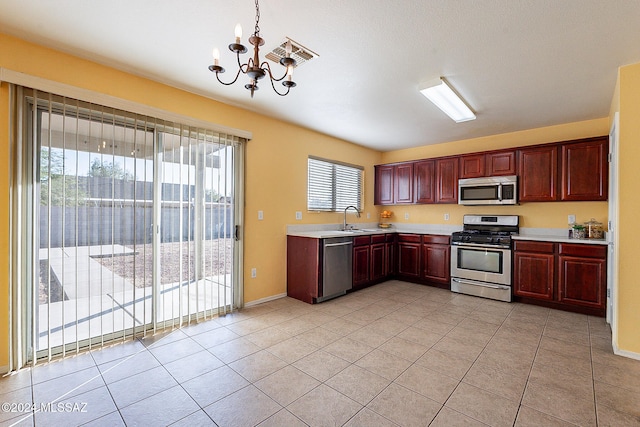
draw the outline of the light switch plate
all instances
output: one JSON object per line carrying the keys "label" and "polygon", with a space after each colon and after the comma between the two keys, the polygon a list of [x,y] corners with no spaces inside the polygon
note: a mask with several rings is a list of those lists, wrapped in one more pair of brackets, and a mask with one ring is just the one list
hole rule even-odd
{"label": "light switch plate", "polygon": [[258,213],[258,220],[262,220],[264,219],[264,215],[262,210],[259,210]]}
{"label": "light switch plate", "polygon": [[251,278],[256,278],[257,276],[257,270],[256,268],[252,268],[251,271]]}
{"label": "light switch plate", "polygon": [[366,216],[367,219],[370,219],[371,215],[370,213],[367,213]]}
{"label": "light switch plate", "polygon": [[302,220],[302,212],[300,211],[296,211],[295,216],[296,220]]}
{"label": "light switch plate", "polygon": [[568,224],[575,224],[576,220],[576,216],[572,214],[571,214],[569,215],[568,216]]}

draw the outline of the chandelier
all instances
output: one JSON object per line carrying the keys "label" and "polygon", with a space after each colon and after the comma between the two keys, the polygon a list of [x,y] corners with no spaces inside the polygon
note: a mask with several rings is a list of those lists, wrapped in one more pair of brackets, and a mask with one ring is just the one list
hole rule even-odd
{"label": "chandelier", "polygon": [[[224,85],[232,85],[237,81],[241,73],[249,76],[250,82],[244,86],[249,90],[253,99],[254,92],[259,89],[258,82],[268,75],[273,90],[280,96],[286,96],[289,92],[291,88],[297,85],[292,79],[293,70],[296,65],[296,60],[290,57],[292,49],[291,43],[288,39],[285,48],[285,56],[279,60],[281,65],[285,67],[285,73],[279,78],[275,78],[267,61],[260,62],[259,50],[260,46],[264,45],[264,39],[260,37],[260,31],[259,24],[260,14],[258,0],[255,3],[256,10],[255,27],[253,35],[249,38],[249,42],[254,46],[254,53],[253,58],[250,57],[246,63],[242,64],[239,55],[247,52],[247,48],[241,43],[242,31],[240,24],[237,24],[235,28],[235,42],[228,46],[229,50],[235,53],[237,57],[238,70],[234,79],[230,82],[225,82],[220,79],[220,74],[224,73],[225,69],[219,65],[219,60],[220,52],[216,47],[213,51],[214,63],[207,68],[211,71],[215,73],[217,80]],[[281,93],[276,89],[275,82],[281,82],[287,91]]]}

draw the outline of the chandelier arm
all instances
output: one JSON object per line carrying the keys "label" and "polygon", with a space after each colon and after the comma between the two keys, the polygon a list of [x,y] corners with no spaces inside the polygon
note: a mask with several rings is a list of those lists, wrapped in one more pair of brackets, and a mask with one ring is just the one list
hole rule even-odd
{"label": "chandelier arm", "polygon": [[226,83],[219,79],[219,74],[217,71],[215,74],[218,81],[222,84],[228,86],[232,85],[237,81],[242,70],[240,68],[232,82]]}
{"label": "chandelier arm", "polygon": [[[250,65],[251,58],[244,64],[241,63],[240,59],[240,55],[241,54],[237,53],[237,61],[239,70],[242,71],[243,74],[247,74],[246,73]],[[247,69],[243,69],[244,66]]]}
{"label": "chandelier arm", "polygon": [[286,92],[282,93],[279,92],[276,88],[273,82],[278,80],[270,79],[271,85],[275,93],[279,95],[280,96],[286,96],[289,92],[291,87],[289,86],[287,86],[287,88]]}
{"label": "chandelier arm", "polygon": [[261,64],[261,68],[265,69],[268,73],[270,77],[271,80],[274,81],[278,82],[283,80],[287,75],[287,70],[285,67],[285,71],[283,76],[279,78],[275,78],[272,73],[269,63],[265,61]]}

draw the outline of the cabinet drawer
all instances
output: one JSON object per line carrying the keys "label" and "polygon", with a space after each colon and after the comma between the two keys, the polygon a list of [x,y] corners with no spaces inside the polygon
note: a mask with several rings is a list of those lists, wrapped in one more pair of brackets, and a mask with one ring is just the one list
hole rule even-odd
{"label": "cabinet drawer", "polygon": [[423,238],[423,243],[427,244],[427,243],[448,245],[449,243],[449,236],[443,235],[424,235]]}
{"label": "cabinet drawer", "polygon": [[515,251],[533,252],[543,253],[547,253],[554,254],[554,243],[547,242],[529,241],[521,241],[517,240],[513,242]]}
{"label": "cabinet drawer", "polygon": [[354,246],[356,246],[369,245],[371,242],[371,238],[368,234],[367,236],[362,236],[354,237],[353,244],[354,242]]}
{"label": "cabinet drawer", "polygon": [[400,242],[421,243],[421,235],[415,234],[398,234],[398,241]]}
{"label": "cabinet drawer", "polygon": [[383,234],[379,235],[371,235],[371,243],[373,244],[380,243],[384,243],[386,239],[386,236]]}
{"label": "cabinet drawer", "polygon": [[606,258],[607,250],[607,246],[599,246],[583,244],[570,244],[561,243],[559,246],[559,253],[563,255],[569,255],[585,257],[600,258]]}

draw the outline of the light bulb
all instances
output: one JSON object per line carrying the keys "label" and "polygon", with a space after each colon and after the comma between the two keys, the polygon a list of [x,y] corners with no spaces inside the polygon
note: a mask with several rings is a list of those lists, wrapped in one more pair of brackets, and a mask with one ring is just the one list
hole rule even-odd
{"label": "light bulb", "polygon": [[238,23],[235,27],[235,36],[236,44],[240,44],[241,43],[242,31],[241,25]]}
{"label": "light bulb", "polygon": [[286,45],[285,43],[285,48],[286,56],[289,57],[292,51],[292,45],[290,40],[287,40]]}
{"label": "light bulb", "polygon": [[220,52],[218,48],[214,48],[212,54],[213,54],[214,64],[216,66],[220,65],[219,64]]}

